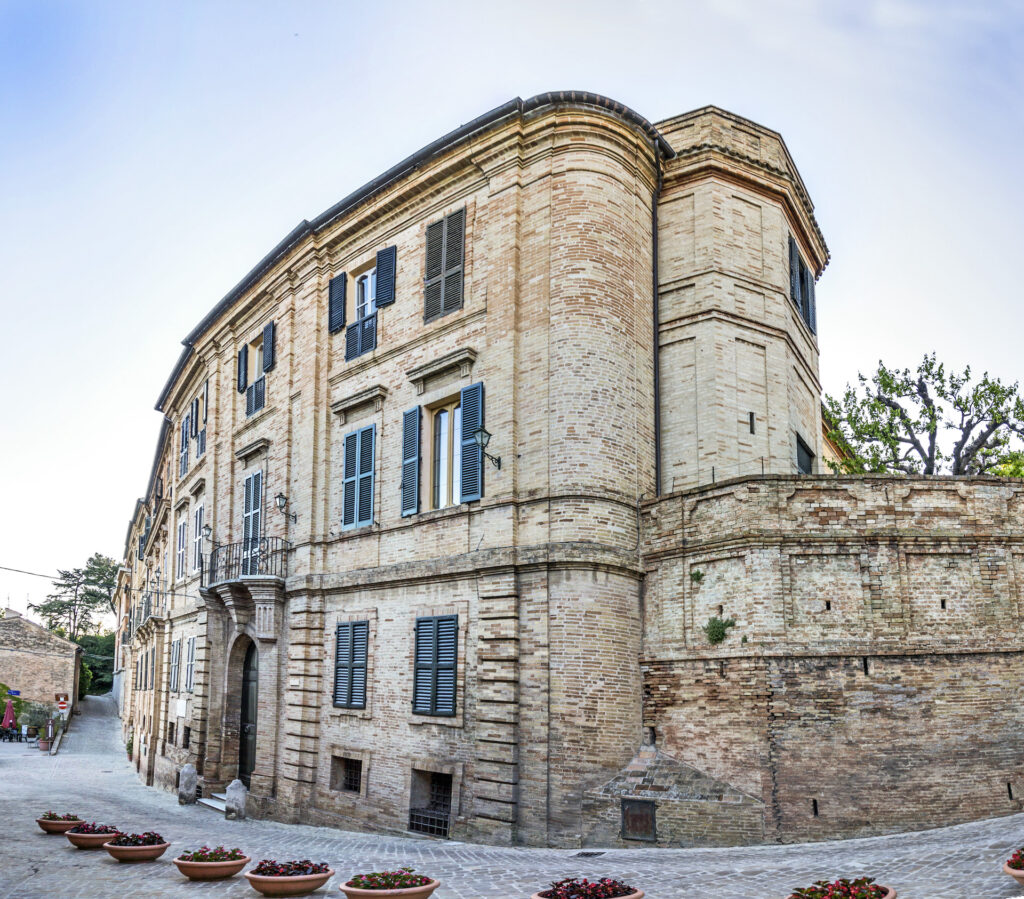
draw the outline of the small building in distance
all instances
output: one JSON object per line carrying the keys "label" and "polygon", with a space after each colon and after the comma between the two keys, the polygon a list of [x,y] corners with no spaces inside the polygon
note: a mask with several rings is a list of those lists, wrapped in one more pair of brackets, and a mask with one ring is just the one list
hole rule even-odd
{"label": "small building in distance", "polygon": [[69,715],[77,701],[80,647],[22,616],[19,612],[7,607],[0,618],[0,682],[7,684],[10,689],[20,691],[20,699],[53,704],[57,693],[67,693],[69,697]]}

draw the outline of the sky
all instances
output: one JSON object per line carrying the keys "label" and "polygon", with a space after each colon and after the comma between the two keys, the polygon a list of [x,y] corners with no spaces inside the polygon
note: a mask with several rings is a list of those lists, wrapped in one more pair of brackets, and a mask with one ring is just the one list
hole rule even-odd
{"label": "sky", "polygon": [[[821,381],[834,394],[880,360],[911,367],[925,354],[1017,381],[1024,312],[1015,262],[1024,251],[1024,0],[692,0],[688,2],[375,2],[62,2],[0,0],[0,498],[0,566],[42,573],[81,566],[94,551],[120,558],[135,499],[144,492],[161,422],[153,406],[191,328],[288,232],[427,143],[513,97],[566,89],[594,91],[623,102],[653,122],[712,103],[781,132],[809,190],[833,258],[817,286]],[[0,602],[22,611],[49,592],[48,580],[0,570]]]}

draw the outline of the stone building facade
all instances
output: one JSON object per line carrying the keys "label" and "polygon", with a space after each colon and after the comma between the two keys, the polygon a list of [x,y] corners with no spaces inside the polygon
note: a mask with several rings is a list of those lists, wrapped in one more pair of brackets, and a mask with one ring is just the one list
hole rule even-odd
{"label": "stone building facade", "polygon": [[[68,694],[68,717],[73,712],[78,700],[80,647],[24,617],[14,609],[6,608],[0,616],[0,681],[13,690],[18,690],[22,699],[54,705],[58,694]],[[0,703],[7,698],[0,696]]]}
{"label": "stone building facade", "polygon": [[[1016,495],[1007,483],[839,479],[824,474],[814,286],[829,257],[806,190],[779,134],[710,106],[653,126],[629,108],[590,93],[519,98],[450,133],[292,232],[193,330],[156,406],[165,416],[148,485],[129,526],[119,592],[124,729],[145,780],[170,788],[185,762],[195,762],[206,794],[241,776],[254,813],[289,819],[523,845],[703,845],[874,832],[1012,810],[985,804],[987,793],[956,781],[882,810],[878,796],[917,789],[935,760],[920,721],[897,727],[910,706],[967,740],[980,715],[1001,715],[989,751],[971,756],[977,777],[1009,784],[1019,722],[996,707],[995,675],[1016,663],[973,632],[977,616],[1005,628],[1018,522],[996,527],[983,513]],[[914,599],[946,590],[953,559],[964,588],[936,611]],[[707,643],[702,623],[733,618],[723,643]],[[963,660],[972,645],[987,645],[987,675]],[[864,728],[865,752],[872,765],[852,765]],[[950,762],[968,748],[949,736]]]}

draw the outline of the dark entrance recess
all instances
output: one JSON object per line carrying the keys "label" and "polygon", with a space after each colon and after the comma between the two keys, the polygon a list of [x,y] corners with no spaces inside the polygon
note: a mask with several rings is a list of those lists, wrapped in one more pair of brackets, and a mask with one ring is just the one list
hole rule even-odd
{"label": "dark entrance recess", "polygon": [[453,778],[451,774],[413,770],[409,830],[417,832],[442,837],[448,837],[451,807]]}
{"label": "dark entrance recess", "polygon": [[243,665],[239,743],[239,764],[238,777],[249,789],[251,776],[255,764],[258,697],[258,655],[255,643],[248,647]]}
{"label": "dark entrance recess", "polygon": [[656,842],[655,802],[648,800],[638,800],[622,799],[621,804],[622,828],[622,838],[628,840],[636,840]]}

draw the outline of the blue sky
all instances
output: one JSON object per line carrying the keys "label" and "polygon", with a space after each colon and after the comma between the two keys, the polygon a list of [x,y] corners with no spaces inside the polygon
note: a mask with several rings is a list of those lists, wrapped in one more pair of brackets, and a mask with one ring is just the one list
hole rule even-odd
{"label": "blue sky", "polygon": [[[7,510],[0,520],[0,565],[45,572],[81,564],[94,550],[120,557],[128,516],[145,486],[160,419],[152,406],[190,328],[287,232],[432,139],[512,97],[559,89],[586,89],[618,99],[654,121],[712,102],[782,132],[811,194],[833,258],[818,287],[822,380],[833,393],[879,360],[912,366],[926,350],[1013,381],[1021,375],[1022,293],[1016,270],[1024,235],[1024,3],[896,0],[816,3],[731,0],[713,2],[545,3],[149,2],[0,2],[0,299],[4,338],[0,353],[2,485]],[[0,572],[0,599],[19,609],[47,593],[47,581]]]}

